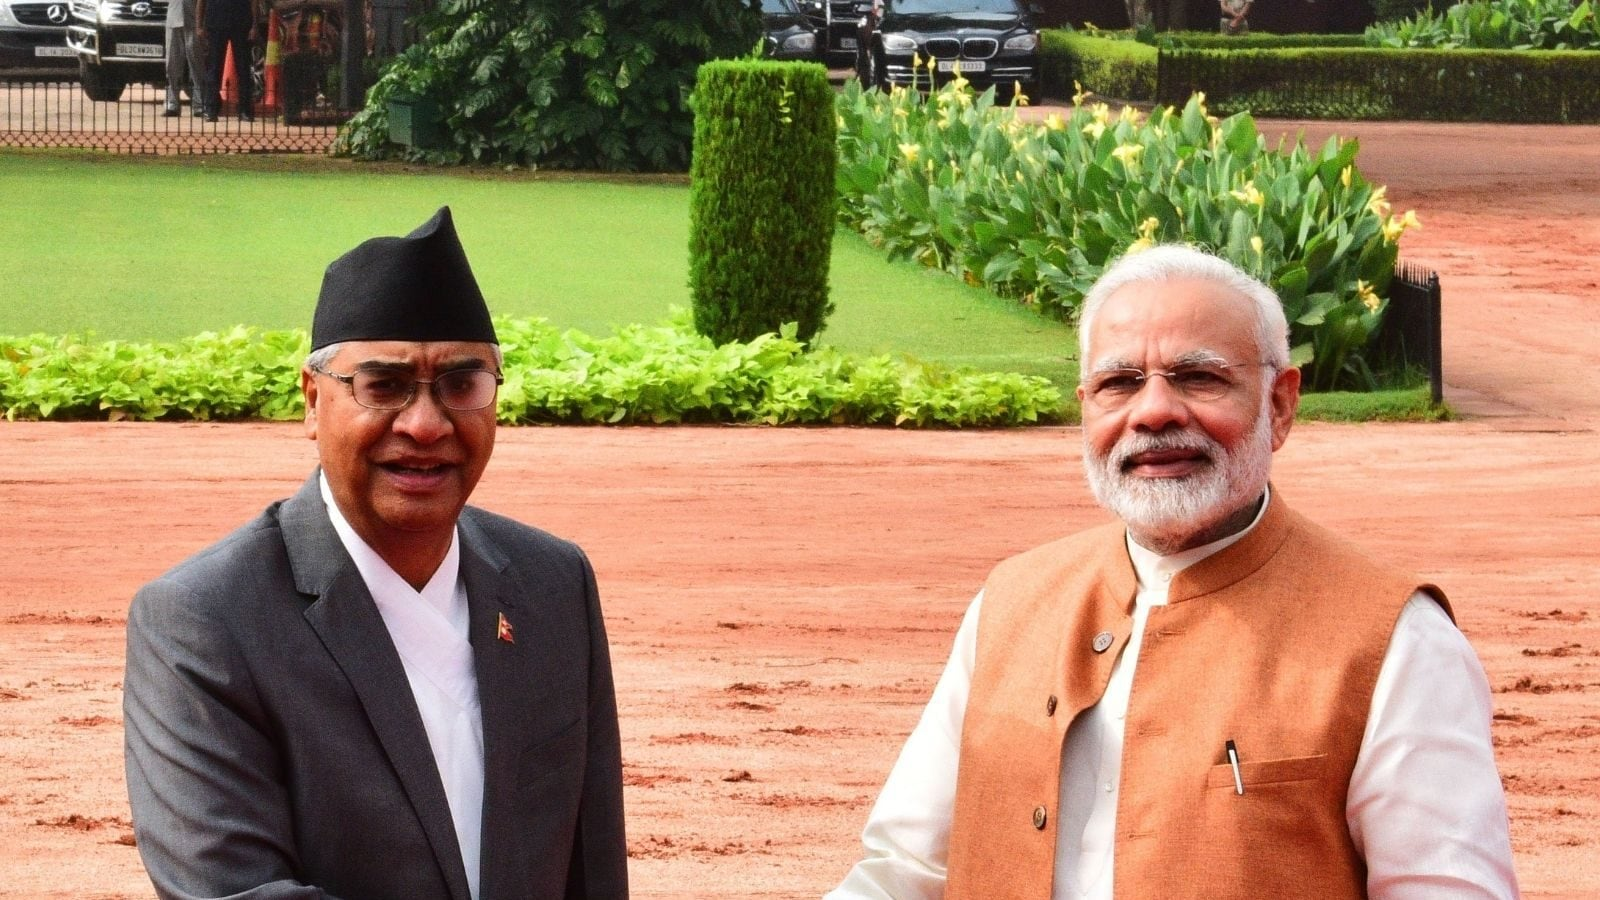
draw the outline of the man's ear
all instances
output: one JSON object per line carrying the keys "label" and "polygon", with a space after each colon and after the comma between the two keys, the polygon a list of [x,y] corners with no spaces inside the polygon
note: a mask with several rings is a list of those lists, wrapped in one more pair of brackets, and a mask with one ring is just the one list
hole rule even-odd
{"label": "man's ear", "polygon": [[317,440],[317,408],[318,386],[315,373],[308,367],[303,367],[301,371],[301,388],[305,406],[304,424],[306,436],[312,440]]}
{"label": "man's ear", "polygon": [[1272,449],[1275,451],[1283,445],[1293,424],[1298,407],[1300,395],[1301,373],[1297,367],[1289,367],[1277,373],[1271,387],[1270,398],[1272,425]]}

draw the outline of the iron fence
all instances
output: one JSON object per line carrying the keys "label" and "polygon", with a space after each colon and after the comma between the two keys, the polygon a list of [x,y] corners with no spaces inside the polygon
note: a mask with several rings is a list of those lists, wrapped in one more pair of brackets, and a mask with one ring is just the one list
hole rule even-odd
{"label": "iron fence", "polygon": [[1437,406],[1443,399],[1442,359],[1442,293],[1437,272],[1412,264],[1401,262],[1396,267],[1389,289],[1389,306],[1376,339],[1377,354],[1401,366],[1425,367],[1429,373],[1431,400]]}
{"label": "iron fence", "polygon": [[225,102],[216,121],[210,122],[195,114],[193,105],[185,97],[177,116],[165,116],[165,88],[146,84],[128,85],[117,101],[99,102],[88,100],[74,77],[25,75],[0,79],[0,146],[77,148],[129,153],[227,153],[262,152],[323,153],[330,147],[339,126],[350,115],[314,93],[303,96],[298,105],[287,91],[256,104],[254,121],[240,121],[233,106]]}

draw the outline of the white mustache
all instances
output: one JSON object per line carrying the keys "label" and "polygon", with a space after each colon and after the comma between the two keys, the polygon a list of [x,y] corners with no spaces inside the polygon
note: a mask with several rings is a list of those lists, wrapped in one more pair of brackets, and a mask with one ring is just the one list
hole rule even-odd
{"label": "white mustache", "polygon": [[1200,453],[1215,461],[1222,449],[1217,442],[1202,434],[1188,432],[1164,433],[1136,434],[1120,441],[1112,448],[1110,462],[1114,470],[1122,471],[1127,468],[1132,457],[1141,453],[1181,450]]}

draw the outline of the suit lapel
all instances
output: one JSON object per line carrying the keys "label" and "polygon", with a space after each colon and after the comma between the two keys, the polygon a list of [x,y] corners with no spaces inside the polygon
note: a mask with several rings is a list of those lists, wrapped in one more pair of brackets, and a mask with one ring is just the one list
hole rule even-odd
{"label": "suit lapel", "polygon": [[[497,886],[510,875],[501,869],[518,858],[515,843],[520,836],[508,824],[514,820],[510,806],[517,793],[517,724],[525,717],[521,714],[527,674],[523,658],[532,634],[518,634],[517,626],[531,624],[523,617],[516,590],[504,572],[508,561],[467,515],[460,520],[462,574],[465,581],[469,606],[469,639],[473,648],[484,739],[484,786],[480,890],[486,897],[498,893]],[[508,630],[501,631],[502,615]]]}
{"label": "suit lapel", "polygon": [[284,503],[281,514],[284,538],[298,591],[316,597],[304,615],[352,685],[373,728],[402,785],[456,900],[469,900],[469,891],[448,803],[427,736],[402,663],[375,603],[330,523],[315,474],[294,497]]}

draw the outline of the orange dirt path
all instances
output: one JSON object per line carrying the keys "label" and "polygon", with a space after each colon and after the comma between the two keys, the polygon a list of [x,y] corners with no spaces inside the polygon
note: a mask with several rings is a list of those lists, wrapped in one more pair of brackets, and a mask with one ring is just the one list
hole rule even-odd
{"label": "orange dirt path", "polygon": [[[506,429],[476,502],[575,539],[593,556],[608,616],[622,719],[633,880],[639,897],[815,897],[835,883],[854,858],[862,819],[939,672],[960,614],[994,561],[1105,518],[1082,487],[1077,429],[914,433],[843,429],[679,428]],[[1396,208],[1417,207],[1426,227],[1405,237],[1405,258],[1440,270],[1445,286],[1446,396],[1466,417],[1443,425],[1298,425],[1277,460],[1275,482],[1297,508],[1446,587],[1495,689],[1497,751],[1509,798],[1519,876],[1529,897],[1600,897],[1600,535],[1600,393],[1592,388],[1599,363],[1600,129],[1405,124],[1340,124],[1363,139],[1362,169],[1389,186]],[[294,425],[0,424],[0,572],[8,586],[0,620],[0,897],[151,897],[131,836],[121,769],[120,687],[125,606],[137,586],[293,490],[314,464],[314,448]]]}

